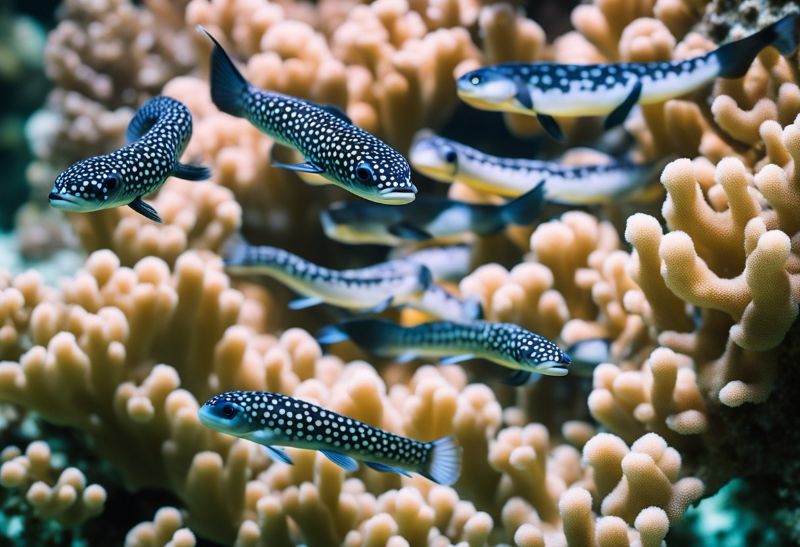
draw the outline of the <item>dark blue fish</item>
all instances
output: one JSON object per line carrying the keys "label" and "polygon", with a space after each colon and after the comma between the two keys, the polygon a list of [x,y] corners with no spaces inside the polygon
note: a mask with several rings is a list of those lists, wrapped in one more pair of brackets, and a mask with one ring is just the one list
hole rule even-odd
{"label": "dark blue fish", "polygon": [[199,417],[202,423],[214,430],[258,443],[266,447],[274,459],[290,464],[292,460],[280,447],[291,447],[321,451],[327,458],[350,473],[358,468],[356,459],[364,461],[365,465],[378,471],[398,473],[409,476],[409,472],[418,473],[432,481],[449,486],[457,481],[460,473],[461,451],[452,437],[445,437],[429,442],[422,442],[397,435],[302,400],[271,392],[257,391],[233,391],[211,397],[199,410]]}
{"label": "dark blue fish", "polygon": [[131,144],[105,155],[87,158],[72,165],[58,176],[49,195],[50,204],[54,207],[73,212],[88,212],[128,205],[137,212],[154,221],[161,222],[157,212],[149,205],[143,201],[142,197],[160,188],[168,176],[173,176],[189,180],[204,180],[210,177],[210,170],[205,167],[181,164],[178,160],[189,142],[192,132],[192,115],[184,104],[170,97],[160,96],[148,101],[138,110],[128,126],[127,139]]}
{"label": "dark blue fish", "polygon": [[608,115],[605,121],[606,129],[622,123],[635,105],[655,103],[678,97],[704,86],[719,77],[738,78],[744,75],[758,53],[767,46],[774,46],[784,55],[790,55],[797,47],[797,20],[800,12],[795,11],[748,37],[722,45],[714,51],[687,60],[641,63],[577,64],[541,63],[510,63],[488,66],[469,72],[457,80],[457,91],[460,98],[479,109],[521,113],[537,116],[543,128],[555,139],[563,141],[563,135],[553,116],[571,116]]}
{"label": "dark blue fish", "polygon": [[298,150],[305,158],[305,162],[298,164],[272,163],[277,166],[299,172],[321,175],[335,184],[367,200],[389,204],[403,204],[413,201],[417,190],[410,180],[410,168],[407,161],[399,152],[367,132],[355,126],[349,118],[336,107],[322,107],[305,100],[256,88],[243,77],[219,43],[203,28],[199,27],[214,43],[211,58],[211,94],[214,104],[223,112],[246,119],[281,144]]}
{"label": "dark blue fish", "polygon": [[403,327],[389,321],[374,319],[353,319],[323,329],[317,338],[321,344],[333,344],[349,339],[366,351],[382,357],[394,357],[399,362],[406,362],[417,357],[443,357],[440,364],[451,364],[475,358],[482,358],[517,371],[509,378],[509,383],[516,384],[526,383],[532,373],[556,376],[565,376],[572,359],[552,342],[515,324],[478,321],[467,323],[458,323],[446,321],[426,323],[413,327]]}
{"label": "dark blue fish", "polygon": [[470,233],[481,235],[491,235],[504,229],[509,225],[528,225],[534,223],[540,213],[544,197],[544,183],[539,183],[530,191],[503,205],[474,204],[442,198],[422,195],[413,203],[401,208],[390,207],[362,202],[339,202],[321,213],[321,220],[324,231],[329,238],[346,243],[396,245],[405,241],[424,241],[436,238],[460,237]]}

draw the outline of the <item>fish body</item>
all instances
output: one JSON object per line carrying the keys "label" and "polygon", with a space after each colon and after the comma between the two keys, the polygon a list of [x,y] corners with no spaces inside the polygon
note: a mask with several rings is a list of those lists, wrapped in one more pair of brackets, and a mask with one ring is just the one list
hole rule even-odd
{"label": "fish body", "polygon": [[335,184],[367,200],[394,205],[408,203],[414,200],[417,188],[411,183],[409,163],[399,152],[367,132],[354,125],[344,113],[334,107],[323,107],[302,99],[259,89],[247,82],[219,43],[204,29],[200,28],[213,42],[211,61],[211,94],[213,102],[223,112],[246,119],[280,144],[294,148],[302,154],[306,161],[298,164],[272,163],[277,166],[303,173],[319,174]]}
{"label": "fish body", "polygon": [[459,323],[464,322],[469,322],[483,318],[483,311],[480,302],[473,298],[463,298],[453,295],[438,284],[432,283],[418,296],[408,302],[408,306],[440,319]]}
{"label": "fish body", "polygon": [[570,116],[609,115],[605,124],[607,128],[621,123],[636,104],[650,104],[681,96],[704,86],[719,77],[736,78],[743,76],[758,53],[767,46],[773,45],[784,55],[790,55],[797,47],[796,25],[799,12],[792,12],[778,21],[743,39],[728,43],[707,54],[684,60],[637,63],[615,63],[582,65],[551,63],[508,63],[489,66],[469,72],[457,80],[457,94],[467,103],[481,109],[536,115],[548,133],[559,140],[563,137],[553,116]]}
{"label": "fish body", "polygon": [[403,327],[389,321],[374,319],[353,319],[323,329],[318,338],[320,344],[332,344],[349,339],[368,352],[384,357],[397,357],[401,362],[420,357],[444,357],[441,364],[449,364],[475,358],[482,358],[516,371],[510,380],[511,383],[524,383],[534,373],[556,376],[566,375],[571,358],[552,342],[515,324],[484,321],[461,323],[446,321],[426,323],[412,327]]}
{"label": "fish body", "polygon": [[394,249],[389,256],[393,259],[405,260],[424,265],[430,270],[434,279],[447,281],[458,282],[471,271],[472,246],[464,244],[437,246],[427,247],[409,252],[399,247]]}
{"label": "fish body", "polygon": [[430,442],[422,442],[397,435],[302,400],[276,393],[261,391],[232,391],[211,397],[200,409],[198,414],[202,423],[214,430],[249,440],[266,446],[274,457],[287,463],[292,463],[288,455],[276,447],[290,447],[320,451],[333,462],[350,472],[358,468],[357,459],[363,461],[368,466],[379,471],[400,473],[406,475],[410,472],[418,473],[435,482],[449,486],[456,482],[460,473],[461,450],[450,436]]}
{"label": "fish body", "polygon": [[441,197],[421,196],[413,203],[401,208],[388,207],[377,204],[358,202],[339,202],[321,213],[321,223],[326,234],[330,239],[353,244],[380,244],[393,246],[406,241],[425,241],[436,238],[461,238],[470,233],[489,235],[502,231],[508,224],[531,225],[539,215],[543,201],[544,187],[540,183],[528,192],[503,205],[473,204]]}
{"label": "fish body", "polygon": [[54,207],[73,212],[90,212],[127,205],[141,214],[157,222],[162,222],[156,211],[141,198],[158,189],[170,175],[189,180],[203,180],[210,177],[210,171],[205,167],[182,164],[178,161],[189,141],[192,133],[192,115],[184,104],[170,97],[158,96],[147,101],[136,113],[127,130],[128,145],[107,154],[88,158],[75,163],[58,175],[49,196],[50,204]]}
{"label": "fish body", "polygon": [[299,309],[322,303],[326,303],[345,308],[379,311],[390,305],[403,304],[421,295],[431,283],[431,274],[425,266],[404,261],[392,261],[358,269],[336,270],[320,266],[282,249],[269,246],[252,246],[241,240],[236,240],[224,250],[226,271],[237,274],[263,274],[274,278],[305,297],[290,303],[290,308]]}
{"label": "fish body", "polygon": [[638,164],[625,162],[585,165],[567,165],[552,161],[500,157],[487,154],[458,142],[435,135],[424,135],[414,141],[409,156],[414,169],[442,182],[460,182],[477,190],[509,197],[517,197],[530,190],[540,181],[544,180],[545,201],[566,205],[585,205],[604,204],[619,200],[644,188],[656,177],[665,162]]}

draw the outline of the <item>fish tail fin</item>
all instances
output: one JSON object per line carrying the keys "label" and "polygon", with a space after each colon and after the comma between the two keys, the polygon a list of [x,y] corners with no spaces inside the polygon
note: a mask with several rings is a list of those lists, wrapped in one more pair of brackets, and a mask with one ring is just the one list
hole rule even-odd
{"label": "fish tail fin", "polygon": [[500,213],[503,220],[506,224],[521,225],[530,225],[536,220],[541,211],[544,200],[544,181],[539,181],[536,186],[524,194],[510,201],[501,207]]}
{"label": "fish tail fin", "polygon": [[454,437],[448,436],[433,441],[427,460],[418,471],[422,475],[431,480],[439,484],[450,486],[454,484],[459,478],[461,467],[461,459],[462,449],[456,443]]}
{"label": "fish tail fin", "polygon": [[203,27],[198,25],[197,29],[205,34],[213,43],[213,47],[211,55],[210,82],[212,100],[219,110],[237,117],[244,117],[245,113],[244,99],[250,84],[236,67],[231,59],[216,39]]}
{"label": "fish tail fin", "polygon": [[227,267],[241,265],[245,263],[250,245],[240,232],[236,232],[226,241],[222,248],[221,253],[224,265]]}
{"label": "fish tail fin", "polygon": [[722,45],[712,53],[717,59],[720,64],[720,76],[727,78],[740,78],[746,73],[758,53],[766,47],[771,45],[777,48],[782,55],[789,55],[794,52],[798,45],[797,28],[797,21],[800,11],[789,14],[748,37]]}

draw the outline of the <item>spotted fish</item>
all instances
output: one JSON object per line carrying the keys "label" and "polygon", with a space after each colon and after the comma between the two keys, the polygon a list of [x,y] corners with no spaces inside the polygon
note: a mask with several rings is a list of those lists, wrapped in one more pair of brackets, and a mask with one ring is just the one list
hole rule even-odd
{"label": "spotted fish", "polygon": [[159,96],[147,101],[137,112],[127,128],[127,138],[130,144],[108,154],[87,158],[72,165],[58,176],[49,195],[50,204],[54,207],[73,212],[90,212],[127,205],[137,212],[154,221],[162,222],[154,208],[143,201],[142,197],[158,189],[169,176],[192,180],[204,180],[210,177],[210,170],[205,167],[182,164],[178,162],[192,135],[192,115],[184,104],[169,97]]}
{"label": "spotted fish", "polygon": [[321,223],[326,234],[330,239],[353,244],[379,244],[392,246],[407,241],[425,241],[437,238],[463,238],[466,234],[490,235],[501,231],[509,225],[528,225],[533,223],[539,215],[543,201],[544,185],[540,184],[525,194],[503,205],[474,204],[431,196],[421,196],[412,204],[399,208],[360,202],[338,202],[321,213]]}
{"label": "spotted fish", "polygon": [[666,161],[638,164],[626,162],[613,162],[605,164],[567,165],[552,161],[508,158],[490,155],[452,140],[425,132],[414,141],[409,156],[413,167],[424,174],[442,182],[460,182],[477,190],[509,197],[516,197],[530,190],[540,181],[544,179],[545,201],[567,205],[589,205],[609,203],[622,199],[641,190],[657,178]]}
{"label": "spotted fish", "polygon": [[767,46],[774,46],[784,55],[790,55],[797,47],[796,25],[799,12],[793,12],[774,23],[743,39],[725,44],[715,50],[700,56],[684,60],[641,63],[577,64],[537,63],[510,63],[488,66],[467,73],[457,80],[457,94],[467,103],[480,109],[536,115],[545,131],[557,140],[563,140],[563,134],[553,116],[571,116],[608,115],[605,121],[606,129],[622,123],[635,105],[655,103],[678,97],[704,86],[719,77],[738,78],[744,75],[757,54]]}
{"label": "spotted fish", "polygon": [[330,460],[350,473],[358,468],[357,458],[370,468],[383,472],[399,473],[408,476],[410,472],[418,473],[432,481],[449,486],[457,481],[460,473],[461,451],[452,437],[445,437],[429,442],[417,441],[388,432],[305,401],[276,393],[261,391],[232,391],[211,397],[199,410],[199,417],[202,423],[214,430],[264,445],[274,459],[292,465],[292,460],[280,447],[291,447],[320,451]]}
{"label": "spotted fish", "polygon": [[508,378],[508,383],[518,385],[526,382],[533,373],[555,376],[562,376],[567,374],[571,358],[554,343],[541,336],[514,324],[479,321],[468,323],[457,323],[445,321],[427,323],[407,328],[385,320],[359,318],[326,327],[319,334],[318,339],[321,344],[333,344],[349,339],[363,349],[378,356],[394,358],[399,362],[406,362],[419,357],[443,357],[439,364],[451,364],[475,358],[482,358],[517,371]]}
{"label": "spotted fish", "polygon": [[264,274],[276,279],[304,296],[290,303],[290,309],[301,309],[320,304],[326,303],[345,308],[378,312],[391,305],[399,305],[421,297],[432,281],[430,272],[425,266],[407,261],[396,260],[358,269],[336,270],[320,266],[282,249],[269,246],[252,246],[240,238],[234,238],[224,249],[226,271],[236,274]]}
{"label": "spotted fish", "polygon": [[400,153],[369,133],[355,126],[347,116],[336,107],[322,107],[305,100],[256,88],[243,77],[225,51],[211,34],[199,27],[214,43],[211,58],[211,94],[213,102],[223,112],[246,119],[281,144],[297,149],[307,161],[297,164],[272,163],[277,166],[303,173],[319,174],[342,188],[368,200],[388,204],[404,204],[413,201],[417,190],[410,180],[410,168],[407,161]]}

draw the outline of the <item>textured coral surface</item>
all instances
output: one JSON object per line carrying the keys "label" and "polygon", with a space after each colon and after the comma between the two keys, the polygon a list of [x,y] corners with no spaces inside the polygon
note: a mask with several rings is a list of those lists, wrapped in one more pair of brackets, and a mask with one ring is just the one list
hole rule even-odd
{"label": "textured coral surface", "polygon": [[[598,337],[609,341],[609,353],[598,366],[575,364],[570,375],[516,388],[501,384],[485,362],[443,367],[430,362],[402,365],[361,355],[351,345],[326,355],[310,333],[341,316],[334,311],[291,312],[285,308],[291,293],[276,283],[228,277],[219,256],[234,232],[336,266],[363,265],[383,257],[383,251],[326,242],[317,221],[320,209],[345,196],[338,188],[308,183],[269,162],[292,156],[247,122],[222,113],[211,103],[207,78],[208,42],[192,30],[199,24],[221,39],[254,85],[343,108],[355,123],[406,153],[414,133],[425,126],[504,156],[542,138],[535,117],[479,113],[458,104],[454,79],[476,66],[506,61],[639,62],[692,57],[753,32],[798,6],[792,2],[710,2],[703,0],[596,0],[576,6],[531,6],[473,0],[322,0],[314,4],[284,0],[65,0],[46,49],[47,73],[56,86],[32,129],[37,160],[28,169],[34,201],[40,201],[56,172],[77,159],[119,147],[133,110],[159,92],[186,102],[194,115],[194,134],[183,159],[212,167],[211,181],[191,182],[170,178],[150,201],[165,220],[158,225],[126,208],[66,216],[86,259],[82,268],[53,288],[34,270],[14,276],[0,272],[0,390],[1,430],[21,439],[1,453],[0,485],[24,499],[36,519],[91,526],[92,517],[115,519],[121,499],[130,499],[131,524],[124,541],[130,546],[193,545],[200,539],[235,545],[630,545],[659,546],[689,506],[738,477],[775,486],[768,506],[790,524],[781,532],[798,541],[798,307],[800,291],[800,84],[797,59],[765,48],[740,80],[718,80],[707,90],[638,109],[625,123],[634,159],[666,161],[650,202],[548,214],[535,226],[473,240],[473,271],[449,288],[480,301],[488,319],[516,323],[567,346]],[[349,475],[317,452],[289,449],[294,466],[272,462],[257,444],[208,430],[197,418],[198,407],[212,394],[234,389],[277,390],[414,439],[430,440],[452,433],[463,448],[462,478],[452,487],[364,468]],[[62,462],[47,444],[18,433],[25,419],[44,421],[80,439]],[[607,145],[596,119],[563,119],[568,143]],[[446,190],[422,179],[420,190],[480,202],[497,202],[458,183]],[[395,316],[408,323],[420,317],[406,311]],[[98,466],[70,467],[72,457]]]}

